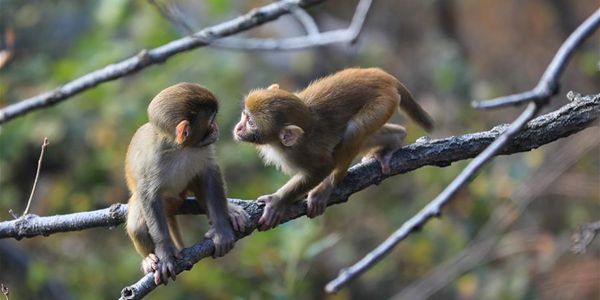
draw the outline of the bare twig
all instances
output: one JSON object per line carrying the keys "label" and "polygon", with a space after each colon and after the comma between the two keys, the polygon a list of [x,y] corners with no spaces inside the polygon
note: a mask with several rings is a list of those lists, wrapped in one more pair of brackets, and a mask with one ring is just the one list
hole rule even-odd
{"label": "bare twig", "polygon": [[571,57],[577,47],[593,33],[597,29],[600,24],[600,9],[598,9],[573,32],[562,45],[545,71],[535,88],[531,90],[522,93],[501,97],[486,101],[476,101],[471,104],[476,108],[483,109],[487,109],[519,104],[532,101],[541,102],[546,102],[552,96],[557,94],[559,90],[559,78]]}
{"label": "bare twig", "polygon": [[162,63],[176,54],[197,48],[207,46],[217,39],[228,36],[253,28],[270,21],[274,20],[283,15],[289,13],[287,6],[291,3],[304,7],[312,6],[327,0],[284,0],[254,9],[243,15],[222,23],[203,29],[193,35],[174,40],[164,45],[148,50],[142,50],[137,55],[97,70],[87,74],[51,91],[17,102],[0,109],[0,124],[29,112],[53,105],[100,84],[129,75],[152,65]]}
{"label": "bare twig", "polygon": [[533,100],[514,122],[499,137],[471,162],[467,166],[441,193],[419,212],[408,220],[382,243],[352,266],[341,270],[339,275],[327,284],[325,290],[330,293],[335,292],[366,271],[382,259],[400,242],[412,233],[418,230],[432,218],[440,216],[442,207],[450,201],[460,188],[464,186],[475,177],[477,172],[518,133],[519,133],[527,122],[533,118],[550,97],[556,93],[551,87],[545,84],[554,82],[564,67],[572,52],[600,23],[600,8],[575,30],[563,44],[559,50],[557,55],[540,81],[544,83],[543,89],[549,91],[543,92],[537,92]]}
{"label": "bare twig", "polygon": [[573,244],[571,248],[573,252],[578,254],[582,254],[586,252],[586,248],[589,246],[600,230],[600,220],[595,222],[586,224],[580,226],[578,230],[573,236]]}
{"label": "bare twig", "polygon": [[43,144],[42,144],[39,158],[35,177],[32,189],[27,204],[26,208],[23,213],[23,216],[28,214],[30,209],[30,205],[32,201],[36,188],[39,177],[40,172],[43,158],[45,149],[48,145],[49,143],[47,138],[44,138]]}
{"label": "bare twig", "polygon": [[[372,0],[361,0],[358,4],[351,22],[348,28],[340,30],[335,30],[324,32],[318,32],[318,28],[309,29],[313,26],[311,24],[307,29],[308,35],[281,39],[234,38],[227,38],[213,41],[210,46],[213,46],[230,49],[247,50],[277,51],[286,50],[297,50],[336,43],[354,43],[361,31],[368,12],[371,6]],[[293,11],[292,4],[288,8]],[[311,31],[317,31],[317,33],[311,34]]]}

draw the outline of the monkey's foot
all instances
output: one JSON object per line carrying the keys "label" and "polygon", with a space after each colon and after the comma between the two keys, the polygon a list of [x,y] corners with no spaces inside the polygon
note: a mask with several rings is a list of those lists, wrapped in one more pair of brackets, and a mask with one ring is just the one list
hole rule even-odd
{"label": "monkey's foot", "polygon": [[246,225],[248,224],[249,216],[245,210],[241,207],[237,205],[229,203],[228,204],[228,209],[229,219],[232,225],[234,230],[238,232],[244,232],[246,229]]}
{"label": "monkey's foot", "polygon": [[157,256],[153,253],[151,253],[146,257],[144,258],[141,265],[142,271],[145,274],[153,272],[157,270],[158,268],[158,264],[159,260]]}
{"label": "monkey's foot", "polygon": [[391,171],[390,162],[393,155],[400,147],[397,149],[388,150],[382,151],[378,151],[363,157],[361,161],[362,163],[366,162],[370,160],[376,160],[379,162],[381,169],[382,174],[387,175],[391,173]]}
{"label": "monkey's foot", "polygon": [[261,232],[275,227],[280,224],[282,220],[287,207],[283,204],[279,197],[275,195],[266,195],[258,198],[257,201],[260,202],[265,203],[263,213],[258,222],[259,226],[258,228]]}
{"label": "monkey's foot", "polygon": [[308,208],[307,211],[307,215],[309,218],[313,218],[323,214],[327,206],[327,203],[333,189],[333,185],[330,183],[322,182],[316,187],[308,193],[307,200],[307,204]]}
{"label": "monkey's foot", "polygon": [[229,225],[229,224],[224,223],[222,224],[212,225],[208,232],[205,234],[205,238],[212,239],[215,249],[213,255],[214,258],[223,256],[231,250],[234,246],[236,239],[234,233]]}
{"label": "monkey's foot", "polygon": [[169,244],[157,245],[155,251],[158,259],[156,272],[155,270],[154,275],[154,280],[156,285],[163,283],[167,285],[169,277],[174,281],[176,280],[176,273],[175,269],[176,263],[176,259],[182,258],[181,254],[171,242],[170,246]]}

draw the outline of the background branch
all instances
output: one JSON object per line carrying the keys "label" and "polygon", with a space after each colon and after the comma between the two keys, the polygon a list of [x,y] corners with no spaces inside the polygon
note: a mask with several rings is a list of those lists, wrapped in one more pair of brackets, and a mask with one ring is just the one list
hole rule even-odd
{"label": "background branch", "polygon": [[0,109],[0,124],[29,112],[53,105],[100,84],[129,75],[152,65],[162,63],[174,55],[197,48],[208,46],[217,39],[228,36],[253,28],[289,13],[287,6],[293,4],[302,7],[307,7],[326,1],[324,0],[285,0],[257,8],[243,15],[230,20],[204,29],[191,36],[184,37],[155,48],[148,50],[141,50],[137,55],[97,70],[87,74],[51,91],[26,99],[17,102]]}
{"label": "background branch", "polygon": [[214,41],[210,46],[214,46],[228,49],[247,50],[276,51],[282,51],[297,50],[336,43],[353,43],[361,32],[365,20],[368,12],[371,6],[372,0],[361,0],[358,4],[351,22],[348,28],[340,30],[335,30],[324,32],[319,32],[314,23],[307,20],[308,19],[312,20],[308,14],[300,7],[290,4],[289,9],[292,12],[296,11],[295,16],[303,23],[308,35],[281,39],[235,38],[227,38]]}
{"label": "background branch", "polygon": [[549,189],[554,184],[576,163],[587,153],[593,150],[600,142],[600,137],[594,131],[586,131],[576,136],[573,140],[554,151],[555,155],[549,157],[549,161],[537,170],[516,190],[508,198],[513,201],[507,201],[495,209],[492,215],[469,245],[459,253],[436,267],[422,278],[405,288],[398,294],[391,299],[395,300],[406,299],[416,300],[421,299],[428,299],[445,286],[469,270],[489,260],[493,254],[493,250],[498,248],[498,244],[506,231],[514,224],[533,201],[544,198],[542,197]]}
{"label": "background branch", "polygon": [[517,94],[501,97],[486,101],[473,102],[474,107],[482,109],[487,109],[519,104],[532,101],[543,103],[547,101],[549,97],[557,94],[559,90],[559,78],[572,55],[579,45],[591,35],[600,25],[600,9],[597,9],[594,13],[579,26],[567,39],[561,46],[555,55],[537,84],[532,90]]}

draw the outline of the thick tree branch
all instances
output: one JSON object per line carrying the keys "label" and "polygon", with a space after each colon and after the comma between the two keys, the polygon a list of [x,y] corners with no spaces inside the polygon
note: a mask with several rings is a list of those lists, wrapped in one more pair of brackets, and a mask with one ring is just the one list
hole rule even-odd
{"label": "thick tree branch", "polygon": [[324,0],[283,0],[255,9],[243,15],[222,23],[204,29],[192,35],[175,40],[161,46],[148,50],[142,50],[137,55],[87,74],[51,91],[17,102],[0,109],[0,124],[29,112],[59,103],[70,97],[103,83],[129,75],[152,65],[162,63],[172,56],[182,52],[189,51],[196,48],[208,46],[217,39],[235,34],[253,28],[289,13],[288,5],[296,5],[300,7],[307,7],[326,1]]}
{"label": "thick tree branch", "polygon": [[[454,162],[475,157],[497,137],[508,125],[498,125],[489,131],[474,133],[434,140],[423,138],[414,143],[404,147],[395,154],[391,162],[392,173],[388,176],[381,175],[378,165],[374,162],[362,163],[354,166],[344,180],[337,188],[333,197],[339,200],[331,203],[343,202],[352,194],[391,176],[408,172],[429,165],[444,167]],[[531,150],[558,139],[575,133],[589,126],[600,115],[600,94],[584,97],[574,96],[574,101],[553,112],[541,116],[529,122],[526,128],[502,150],[500,154],[509,154]],[[59,232],[77,231],[97,227],[113,227],[124,222],[128,205],[119,203],[107,208],[94,211],[42,217],[34,215],[29,215],[13,220],[0,222],[0,238],[11,238],[20,239],[25,237],[46,236]],[[204,213],[191,198],[181,210],[179,214],[200,214]],[[229,199],[230,202],[246,206],[249,202],[237,199]],[[297,216],[301,215],[301,210],[298,206],[297,214],[291,214]]]}

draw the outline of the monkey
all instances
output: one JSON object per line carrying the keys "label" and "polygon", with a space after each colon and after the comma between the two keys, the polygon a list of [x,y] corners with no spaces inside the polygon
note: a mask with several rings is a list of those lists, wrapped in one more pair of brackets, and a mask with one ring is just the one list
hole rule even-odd
{"label": "monkey", "polygon": [[175,260],[181,258],[180,250],[184,247],[175,215],[188,193],[192,193],[208,216],[211,228],[204,236],[213,240],[215,248],[213,257],[221,257],[233,248],[235,240],[234,231],[244,231],[249,217],[241,207],[228,203],[225,194],[225,186],[220,169],[215,159],[214,144],[218,139],[219,131],[215,118],[218,111],[218,103],[216,97],[207,89],[201,85],[190,83],[180,83],[162,90],[151,101],[147,110],[149,121],[140,127],[133,136],[127,151],[125,163],[125,177],[131,195],[128,202],[126,230],[138,253],[144,258],[141,267],[144,274],[154,272],[154,280],[156,284],[167,283],[169,277],[175,280]]}
{"label": "monkey", "polygon": [[303,90],[293,93],[280,88],[278,84],[273,84],[267,88],[252,90],[245,98],[240,120],[233,129],[234,140],[255,144],[260,155],[267,165],[274,165],[292,178],[273,194],[258,197],[257,201],[265,203],[264,211],[259,220],[259,230],[268,230],[279,224],[287,207],[301,197],[307,196],[307,215],[312,218],[323,214],[333,187],[345,177],[348,168],[357,155],[364,154],[363,160],[376,159],[385,175],[390,173],[390,161],[393,154],[401,147],[407,132],[403,126],[387,123],[398,106],[420,125],[429,132],[433,127],[432,119],[413,98],[408,89],[393,76],[378,68],[349,68],[312,82]]}

